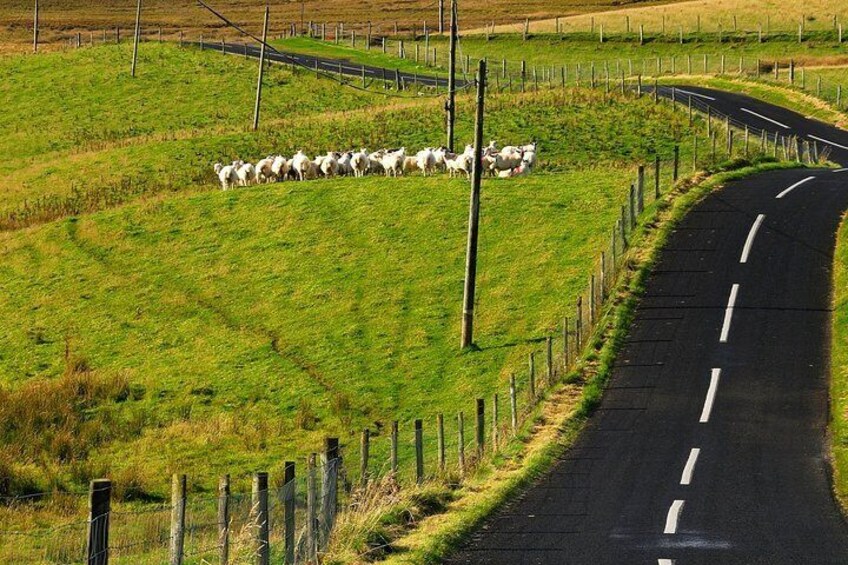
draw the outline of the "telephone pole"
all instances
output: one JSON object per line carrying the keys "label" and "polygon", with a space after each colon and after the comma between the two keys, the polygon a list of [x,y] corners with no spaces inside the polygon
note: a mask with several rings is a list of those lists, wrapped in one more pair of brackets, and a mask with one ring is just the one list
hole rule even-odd
{"label": "telephone pole", "polygon": [[456,42],[458,33],[457,28],[457,9],[456,0],[451,0],[451,15],[449,49],[449,70],[447,112],[447,147],[450,152],[454,151],[455,136],[456,84]]}
{"label": "telephone pole", "polygon": [[135,23],[135,28],[133,52],[131,70],[131,76],[135,78],[136,74],[138,51],[140,36],[140,22],[142,2],[138,0],[137,5],[137,9]]}
{"label": "telephone pole", "polygon": [[264,74],[267,39],[269,20],[269,8],[266,4],[264,19],[262,42],[260,48],[259,69],[253,126],[253,130],[256,131],[259,126],[262,86]]}
{"label": "telephone pole", "polygon": [[35,0],[34,13],[33,39],[33,45],[34,53],[38,53],[39,27],[39,0]]}
{"label": "telephone pole", "polygon": [[444,33],[444,0],[438,0],[438,6],[439,32],[440,34]]}
{"label": "telephone pole", "polygon": [[482,155],[486,65],[485,60],[480,60],[477,77],[477,96],[474,147],[474,158],[472,176],[472,186],[470,202],[466,267],[464,293],[461,345],[463,349],[470,347],[473,343],[474,304],[475,300],[479,227],[480,192],[482,175]]}

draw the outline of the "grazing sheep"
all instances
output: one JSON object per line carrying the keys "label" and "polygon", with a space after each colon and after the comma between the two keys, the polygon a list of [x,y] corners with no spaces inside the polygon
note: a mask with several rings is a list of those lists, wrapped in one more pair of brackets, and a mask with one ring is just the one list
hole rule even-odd
{"label": "grazing sheep", "polygon": [[363,177],[368,172],[370,165],[370,158],[367,150],[363,148],[361,151],[352,155],[350,163],[355,177]]}
{"label": "grazing sheep", "polygon": [[319,166],[318,167],[323,175],[328,178],[335,177],[338,173],[338,162],[334,154],[328,151],[327,155],[322,158]]}
{"label": "grazing sheep", "polygon": [[258,162],[255,167],[256,172],[256,176],[255,180],[257,184],[269,183],[277,180],[277,176],[273,171],[274,157],[269,156],[269,157],[263,159]]}
{"label": "grazing sheep", "polygon": [[529,175],[531,171],[530,165],[527,162],[523,161],[518,166],[512,169],[508,170],[503,170],[498,172],[498,178],[510,178]]}
{"label": "grazing sheep", "polygon": [[468,179],[470,177],[472,172],[473,162],[473,156],[466,153],[458,155],[453,159],[447,159],[446,163],[449,174],[451,178],[460,175],[464,173]]}
{"label": "grazing sheep", "polygon": [[503,150],[499,153],[488,156],[487,161],[489,165],[488,169],[491,173],[499,175],[501,171],[505,171],[513,169],[517,167],[521,164],[523,156],[521,152],[504,153]]}
{"label": "grazing sheep", "polygon": [[271,169],[273,174],[277,181],[283,181],[288,176],[289,170],[289,162],[281,155],[277,155],[273,160]]}
{"label": "grazing sheep", "polygon": [[527,163],[530,168],[535,167],[537,161],[536,152],[534,151],[525,151],[523,155],[522,162]]}
{"label": "grazing sheep", "polygon": [[386,177],[395,177],[403,175],[403,166],[406,155],[405,154],[405,148],[398,149],[400,150],[387,152],[381,159],[381,163],[385,171]]}
{"label": "grazing sheep", "polygon": [[418,152],[415,158],[417,167],[422,171],[425,177],[435,172],[436,168],[436,156],[432,148],[426,148],[423,150]]}
{"label": "grazing sheep", "polygon": [[350,176],[354,174],[354,170],[351,163],[353,156],[353,152],[346,152],[342,154],[336,154],[337,159],[338,163],[338,174],[342,176]]}
{"label": "grazing sheep", "polygon": [[313,172],[314,165],[304,153],[301,149],[292,157],[291,168],[295,173],[300,181],[307,180],[308,176]]}
{"label": "grazing sheep", "polygon": [[238,176],[236,173],[236,167],[232,165],[225,166],[220,163],[216,163],[213,168],[222,186],[222,190],[227,190],[236,185],[238,181]]}
{"label": "grazing sheep", "polygon": [[403,170],[404,174],[412,173],[418,170],[418,165],[417,158],[410,156],[405,156],[403,164]]}
{"label": "grazing sheep", "polygon": [[436,163],[436,168],[443,171],[447,169],[446,159],[455,159],[456,154],[449,152],[446,147],[443,146],[433,151]]}
{"label": "grazing sheep", "polygon": [[368,172],[372,174],[382,174],[385,170],[382,163],[382,159],[385,155],[386,151],[381,150],[368,154],[369,162],[369,167]]}
{"label": "grazing sheep", "polygon": [[241,162],[241,164],[236,171],[238,178],[238,184],[244,187],[251,186],[257,177],[256,168],[250,163]]}

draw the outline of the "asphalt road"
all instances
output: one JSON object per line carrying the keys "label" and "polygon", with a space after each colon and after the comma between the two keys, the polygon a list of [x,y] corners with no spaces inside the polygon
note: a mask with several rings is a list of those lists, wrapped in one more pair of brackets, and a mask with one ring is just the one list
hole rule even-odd
{"label": "asphalt road", "polygon": [[[304,69],[313,71],[317,68],[322,74],[330,74],[337,77],[339,73],[349,78],[361,78],[364,74],[367,80],[384,80],[395,83],[400,82],[406,88],[413,88],[416,84],[421,87],[432,87],[440,89],[447,89],[448,83],[446,78],[427,75],[420,75],[397,70],[374,66],[357,64],[350,61],[307,55],[298,53],[266,50],[266,57],[272,62],[297,65]],[[258,58],[260,53],[259,45],[224,43],[206,43],[202,44],[203,49],[231,54]],[[467,83],[460,75],[457,79],[457,88],[465,87]],[[192,46],[201,47],[200,42],[191,42]]]}
{"label": "asphalt road", "polygon": [[[773,171],[730,184],[698,204],[673,233],[649,282],[601,405],[578,440],[545,477],[489,521],[450,563],[576,563],[843,564],[848,563],[848,527],[831,493],[827,445],[830,292],[835,235],[842,212],[848,207],[848,171],[808,170]],[[786,136],[797,135],[834,148],[831,159],[848,166],[848,133],[785,110],[739,95],[698,88],[685,89],[736,121]]]}

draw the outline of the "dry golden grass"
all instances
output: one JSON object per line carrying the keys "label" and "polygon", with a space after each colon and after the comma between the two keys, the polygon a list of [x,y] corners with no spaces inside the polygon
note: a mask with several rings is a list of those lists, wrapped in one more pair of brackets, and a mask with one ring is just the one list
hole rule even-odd
{"label": "dry golden grass", "polygon": [[[639,26],[643,25],[646,33],[657,33],[663,31],[663,23],[668,34],[676,35],[682,26],[684,33],[697,32],[699,16],[701,32],[734,31],[734,16],[736,16],[735,26],[738,31],[757,31],[761,24],[765,32],[797,33],[799,24],[803,19],[806,30],[829,30],[833,28],[833,16],[843,23],[848,17],[848,2],[840,0],[691,0],[663,6],[652,6],[639,3],[639,7],[629,7],[606,11],[601,14],[587,12],[579,15],[561,14],[560,30],[566,32],[590,32],[593,20],[595,34],[603,24],[605,33],[626,33],[627,20],[629,16],[631,33],[638,33]],[[530,31],[539,33],[556,31],[555,17],[531,22]],[[524,23],[517,24],[496,26],[495,31],[503,33],[520,32]],[[485,30],[474,30],[479,34]]]}
{"label": "dry golden grass", "polygon": [[[348,24],[363,24],[371,20],[378,30],[391,31],[396,21],[402,29],[410,29],[414,23],[420,29],[424,20],[435,26],[438,17],[437,0],[406,0],[399,2],[384,0],[368,0],[364,3],[306,1],[302,4],[288,0],[268,0],[272,16],[271,31],[277,35],[292,22],[300,22],[302,5],[304,19],[319,22],[344,22]],[[135,0],[113,0],[106,2],[95,0],[41,0],[41,19],[42,40],[48,43],[47,48],[61,46],[81,31],[83,42],[102,41],[104,29],[109,29],[108,40],[114,40],[114,26],[122,26],[124,38],[130,39],[135,11]],[[507,23],[526,16],[535,19],[551,18],[558,15],[570,15],[609,9],[623,2],[618,0],[530,0],[519,5],[520,14],[516,13],[517,5],[507,0],[466,0],[462,6],[462,23],[464,27],[478,27],[488,22]],[[143,13],[148,35],[161,26],[166,37],[174,38],[180,29],[194,39],[202,32],[208,37],[219,37],[223,31],[221,22],[197,5],[194,0],[145,0]],[[0,52],[25,51],[31,47],[33,0],[6,0],[0,4]],[[213,0],[211,4],[239,24],[257,34],[261,28],[264,2],[260,0]],[[648,4],[659,4],[664,0],[651,0]]]}

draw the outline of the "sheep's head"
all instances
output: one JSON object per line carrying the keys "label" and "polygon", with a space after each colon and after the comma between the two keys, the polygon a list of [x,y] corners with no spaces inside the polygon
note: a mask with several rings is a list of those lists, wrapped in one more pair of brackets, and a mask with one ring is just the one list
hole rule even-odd
{"label": "sheep's head", "polygon": [[218,174],[223,169],[223,165],[220,163],[215,163],[215,164],[213,167],[215,173]]}

